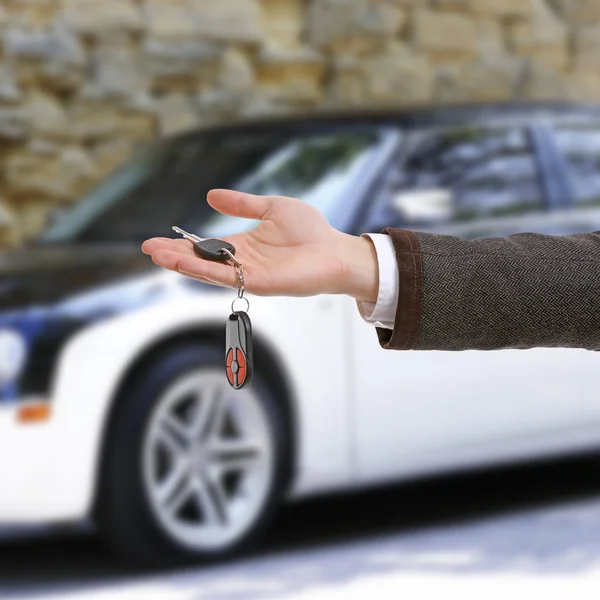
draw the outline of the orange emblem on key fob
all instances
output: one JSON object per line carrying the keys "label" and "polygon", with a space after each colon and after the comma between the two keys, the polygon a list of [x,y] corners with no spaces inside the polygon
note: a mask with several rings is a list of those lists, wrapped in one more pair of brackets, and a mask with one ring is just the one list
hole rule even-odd
{"label": "orange emblem on key fob", "polygon": [[231,386],[235,389],[239,389],[249,384],[252,377],[252,335],[250,319],[244,311],[238,311],[232,313],[229,317],[227,324],[226,337],[226,372],[227,378]]}

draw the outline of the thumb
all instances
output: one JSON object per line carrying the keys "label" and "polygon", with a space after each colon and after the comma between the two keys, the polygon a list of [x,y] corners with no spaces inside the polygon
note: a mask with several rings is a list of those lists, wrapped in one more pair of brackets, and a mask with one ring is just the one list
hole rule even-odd
{"label": "thumb", "polygon": [[244,218],[261,220],[271,205],[271,198],[267,196],[259,196],[231,190],[221,189],[214,189],[208,192],[207,199],[209,205],[216,210],[224,214]]}

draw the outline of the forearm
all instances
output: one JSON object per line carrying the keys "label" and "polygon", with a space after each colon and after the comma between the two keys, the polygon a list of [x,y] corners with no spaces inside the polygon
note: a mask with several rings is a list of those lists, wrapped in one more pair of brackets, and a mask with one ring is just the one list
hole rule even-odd
{"label": "forearm", "polygon": [[393,330],[378,328],[377,333],[383,348],[426,350],[489,350],[507,348],[564,347],[600,350],[600,232],[567,236],[551,236],[527,233],[500,238],[468,240],[448,236],[419,233],[390,228],[384,231],[392,237],[399,270],[400,290]]}

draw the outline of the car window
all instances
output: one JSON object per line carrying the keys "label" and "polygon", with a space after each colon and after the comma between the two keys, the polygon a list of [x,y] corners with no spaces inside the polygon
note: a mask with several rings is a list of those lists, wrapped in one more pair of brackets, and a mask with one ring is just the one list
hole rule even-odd
{"label": "car window", "polygon": [[559,149],[563,152],[568,165],[571,184],[577,208],[600,208],[600,126],[570,125],[572,126],[560,126],[555,129],[555,138]]}
{"label": "car window", "polygon": [[394,167],[385,188],[384,208],[378,216],[378,225],[391,225],[423,230],[448,224],[525,215],[542,211],[544,203],[536,161],[526,131],[518,127],[468,127],[446,128],[418,133]]}
{"label": "car window", "polygon": [[301,198],[329,216],[342,191],[352,175],[360,170],[378,143],[379,135],[375,130],[360,130],[298,135],[253,133],[185,138],[176,142],[161,144],[146,149],[77,204],[41,236],[40,243],[140,241],[150,236],[172,236],[171,225],[178,225],[205,237],[231,234],[251,228],[256,222],[223,215],[211,209],[205,201],[207,192],[214,188],[227,188],[259,194],[285,195]]}
{"label": "car window", "polygon": [[[376,132],[358,134],[341,133],[299,138],[276,146],[232,184],[231,188],[254,194],[280,196],[288,196],[301,199],[305,202],[316,207],[329,219],[339,197],[340,192],[354,173],[358,173],[369,158],[378,138]],[[215,213],[208,219],[197,219],[192,226],[192,230],[200,230],[205,237],[218,237],[236,231],[248,230],[256,226],[257,222]]]}

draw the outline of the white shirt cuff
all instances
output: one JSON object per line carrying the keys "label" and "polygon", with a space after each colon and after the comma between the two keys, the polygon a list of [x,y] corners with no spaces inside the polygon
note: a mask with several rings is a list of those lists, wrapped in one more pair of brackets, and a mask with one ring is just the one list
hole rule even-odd
{"label": "white shirt cuff", "polygon": [[362,234],[369,237],[375,246],[379,269],[379,286],[376,304],[361,301],[357,301],[357,306],[362,318],[368,323],[377,327],[393,329],[397,308],[399,289],[399,278],[394,246],[389,235],[383,234]]}

